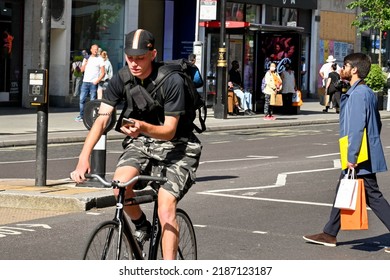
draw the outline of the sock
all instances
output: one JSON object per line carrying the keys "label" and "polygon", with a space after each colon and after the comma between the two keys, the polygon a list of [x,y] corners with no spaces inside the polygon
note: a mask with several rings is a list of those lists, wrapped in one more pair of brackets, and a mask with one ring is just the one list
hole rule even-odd
{"label": "sock", "polygon": [[151,225],[149,221],[147,220],[146,216],[142,211],[142,213],[140,218],[136,220],[132,220],[132,221],[135,226],[137,231],[138,230],[149,231],[151,227]]}

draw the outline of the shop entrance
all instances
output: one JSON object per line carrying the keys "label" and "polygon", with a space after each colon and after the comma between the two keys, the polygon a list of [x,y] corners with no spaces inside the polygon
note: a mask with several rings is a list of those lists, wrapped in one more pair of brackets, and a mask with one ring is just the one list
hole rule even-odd
{"label": "shop entrance", "polygon": [[[231,63],[234,59],[239,62],[241,75],[244,89],[252,93],[252,102],[253,106],[252,110],[258,113],[262,113],[264,104],[264,97],[261,88],[261,82],[263,77],[268,69],[271,62],[275,62],[278,66],[278,73],[284,72],[284,64],[289,63],[294,71],[298,89],[301,85],[301,72],[302,40],[301,32],[303,28],[296,27],[265,25],[255,25],[249,24],[243,28],[226,28],[227,69],[227,73],[231,67]],[[213,106],[215,101],[216,87],[216,68],[218,57],[218,51],[220,39],[219,28],[206,28],[205,36],[205,40],[206,51],[204,63],[207,75],[207,80],[206,93],[209,107]]]}
{"label": "shop entrance", "polygon": [[[231,62],[235,60],[239,63],[240,67],[239,70],[242,80],[245,81],[244,85],[248,90],[252,90],[252,82],[253,78],[251,74],[249,79],[244,75],[251,73],[244,65],[247,65],[246,53],[246,40],[248,40],[243,27],[249,23],[241,22],[233,22],[238,25],[237,27],[229,28],[227,30],[226,39],[227,61],[227,73],[231,67]],[[215,103],[217,80],[216,72],[217,73],[218,50],[220,42],[219,28],[212,27],[214,28],[206,28],[205,38],[203,40],[205,43],[205,47],[206,51],[204,57],[204,61],[206,77],[206,85],[205,94],[207,98],[207,103],[208,107],[212,107]]]}

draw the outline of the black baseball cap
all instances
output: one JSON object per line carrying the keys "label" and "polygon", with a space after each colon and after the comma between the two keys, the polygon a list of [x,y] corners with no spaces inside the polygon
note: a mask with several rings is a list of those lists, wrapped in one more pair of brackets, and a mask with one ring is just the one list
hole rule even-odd
{"label": "black baseball cap", "polygon": [[153,34],[146,30],[142,29],[138,29],[131,32],[126,35],[125,44],[125,48],[124,52],[128,55],[130,56],[134,56],[143,55],[149,51],[153,50],[155,41]]}

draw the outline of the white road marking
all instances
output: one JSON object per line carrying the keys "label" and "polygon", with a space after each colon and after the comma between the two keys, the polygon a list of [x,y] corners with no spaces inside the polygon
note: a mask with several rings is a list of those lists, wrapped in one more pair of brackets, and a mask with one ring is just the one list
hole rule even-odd
{"label": "white road marking", "polygon": [[[35,158],[34,160],[28,160],[12,161],[4,162],[0,162],[0,164],[10,164],[27,163],[32,163],[36,162]],[[50,159],[47,159],[47,161],[54,161],[71,160],[79,158],[77,157],[68,157],[64,158]]]}
{"label": "white road marking", "polygon": [[101,215],[101,213],[93,212],[87,212],[86,214],[88,215],[92,215],[96,216]]}
{"label": "white road marking", "polygon": [[47,229],[51,229],[51,227],[49,225],[45,224],[17,224],[17,226],[22,226],[30,228],[35,227],[41,227]]}
{"label": "white road marking", "polygon": [[331,153],[329,154],[325,154],[312,156],[308,156],[305,158],[315,158],[326,157],[331,156],[340,155],[340,153]]}
{"label": "white road marking", "polygon": [[268,234],[268,232],[262,231],[254,231],[251,233],[262,234]]}
{"label": "white road marking", "polygon": [[218,160],[202,161],[198,164],[213,163],[230,162],[240,161],[257,160],[271,159],[278,158],[277,156],[249,156],[245,158],[228,159],[224,160]]}
{"label": "white road marking", "polygon": [[209,143],[211,144],[220,144],[229,143],[232,141],[218,141],[214,142]]}
{"label": "white road marking", "polygon": [[[298,204],[311,205],[322,206],[326,206],[328,207],[334,205],[329,203],[322,203],[306,201],[290,200],[282,199],[278,199],[259,197],[250,196],[247,194],[254,194],[253,190],[257,190],[271,188],[276,188],[285,187],[288,175],[308,173],[312,173],[328,171],[340,169],[340,166],[338,166],[339,160],[334,160],[334,167],[328,168],[316,169],[295,171],[279,173],[277,177],[276,181],[274,185],[261,186],[241,188],[226,189],[212,190],[202,192],[198,192],[198,194],[202,194],[209,195],[226,197],[233,198],[237,198],[251,200],[267,201],[287,203]],[[249,190],[253,191],[244,193],[246,195],[238,195],[226,194],[226,192],[241,191],[249,191]]]}
{"label": "white road marking", "polygon": [[311,205],[322,206],[326,206],[328,207],[333,205],[334,204],[325,203],[321,203],[305,201],[290,200],[280,199],[265,198],[259,197],[246,197],[239,195],[234,195],[217,193],[205,192],[198,192],[198,194],[202,194],[209,195],[226,197],[233,198],[243,199],[252,200],[265,201],[278,202],[296,204]]}

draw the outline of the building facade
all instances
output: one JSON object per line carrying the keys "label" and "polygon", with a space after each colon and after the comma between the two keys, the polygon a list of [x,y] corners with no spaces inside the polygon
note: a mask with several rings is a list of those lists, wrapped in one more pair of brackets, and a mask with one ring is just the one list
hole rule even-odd
{"label": "building facade", "polygon": [[[214,92],[216,84],[214,77],[219,36],[218,20],[220,16],[220,1],[185,0],[59,0],[51,2],[52,14],[50,40],[49,99],[50,105],[64,107],[77,106],[77,101],[72,95],[71,63],[76,56],[80,55],[82,50],[89,50],[91,45],[96,43],[107,52],[115,72],[124,65],[123,51],[125,34],[136,28],[146,28],[155,34],[159,60],[182,58],[195,50],[194,41],[199,43],[200,64],[203,75],[208,82],[204,92]],[[231,25],[226,28],[226,39],[229,67],[232,60],[239,61],[246,88],[254,93],[255,104],[259,97],[259,84],[269,61],[274,59],[276,44],[283,41],[285,49],[285,58],[289,57],[297,72],[297,79],[308,96],[315,95],[318,90],[318,69],[329,54],[334,54],[340,63],[344,55],[352,51],[360,50],[360,38],[350,25],[356,13],[345,8],[350,1],[342,0],[238,0],[226,2],[226,21]],[[27,70],[40,68],[40,24],[42,0],[0,0],[0,31],[3,35],[3,48],[0,59],[0,106],[13,106],[30,107],[28,88]],[[304,57],[308,75],[299,77],[302,56]],[[204,11],[214,12],[215,7],[215,20],[206,17]],[[204,9],[206,4],[216,5],[210,10]]]}

